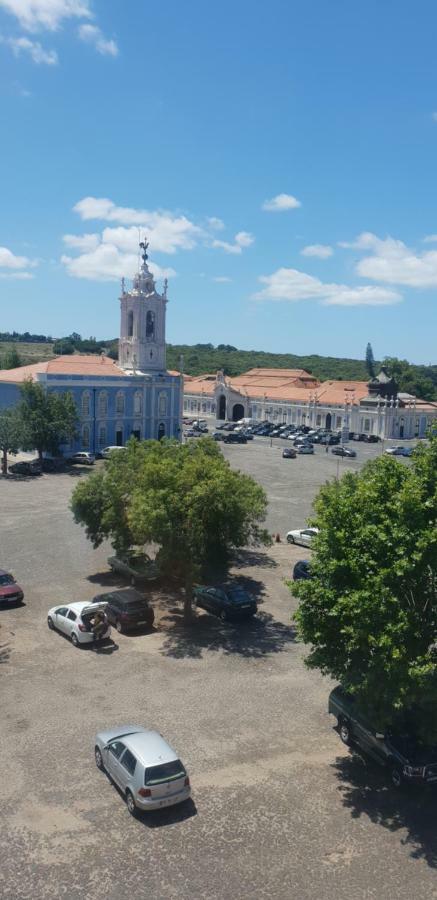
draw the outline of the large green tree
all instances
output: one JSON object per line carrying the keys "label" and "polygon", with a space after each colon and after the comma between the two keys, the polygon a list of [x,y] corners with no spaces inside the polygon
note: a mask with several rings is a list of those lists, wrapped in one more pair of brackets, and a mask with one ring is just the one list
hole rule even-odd
{"label": "large green tree", "polygon": [[85,526],[88,537],[96,547],[107,537],[117,550],[152,542],[159,547],[158,558],[163,571],[181,576],[185,584],[185,615],[190,616],[193,581],[201,576],[208,566],[225,562],[233,549],[248,545],[267,545],[271,539],[263,526],[267,505],[265,491],[250,477],[231,469],[216,443],[208,438],[182,445],[175,441],[148,441],[140,443],[132,438],[128,443],[126,453],[113,453],[104,468],[79,484],[73,492],[72,507],[75,520]]}
{"label": "large green tree", "polygon": [[48,391],[40,384],[28,379],[23,382],[20,390],[21,398],[18,409],[23,425],[24,438],[23,449],[37,450],[40,460],[44,452],[55,454],[59,452],[60,444],[70,442],[76,434],[78,418],[76,406],[71,394]]}
{"label": "large green tree", "polygon": [[433,740],[437,740],[437,435],[428,444],[417,449],[409,467],[391,457],[381,457],[367,464],[359,474],[348,473],[338,482],[324,485],[315,502],[315,522],[320,529],[311,563],[313,578],[292,588],[301,601],[296,617],[301,638],[310,648],[307,664],[338,680],[356,695],[381,728],[393,722],[401,713],[418,714],[419,723]]}
{"label": "large green tree", "polygon": [[1,470],[3,474],[7,474],[8,464],[8,453],[16,454],[23,444],[24,435],[23,434],[22,420],[16,408],[7,408],[0,411],[0,441],[1,463]]}

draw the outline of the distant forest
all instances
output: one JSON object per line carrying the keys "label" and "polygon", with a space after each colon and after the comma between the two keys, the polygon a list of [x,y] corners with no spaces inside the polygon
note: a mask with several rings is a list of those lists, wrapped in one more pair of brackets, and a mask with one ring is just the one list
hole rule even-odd
{"label": "distant forest", "polygon": [[[362,360],[314,355],[277,354],[254,350],[240,350],[231,345],[206,343],[191,345],[167,345],[167,368],[180,370],[183,357],[183,369],[186,374],[198,375],[206,373],[214,373],[221,369],[229,376],[236,376],[254,367],[275,368],[301,368],[309,372],[322,381],[330,379],[345,380],[369,380],[369,368],[364,351]],[[0,333],[0,368],[8,368],[60,354],[87,353],[105,353],[114,359],[118,359],[118,340],[98,340],[94,337],[85,339],[78,333],[55,339],[49,336],[26,333]],[[394,357],[385,357],[383,361],[372,361],[375,372],[383,362],[397,382],[400,390],[428,400],[437,400],[437,365],[428,366],[411,364],[406,360],[400,360]],[[36,354],[38,343],[45,345],[40,355]]]}

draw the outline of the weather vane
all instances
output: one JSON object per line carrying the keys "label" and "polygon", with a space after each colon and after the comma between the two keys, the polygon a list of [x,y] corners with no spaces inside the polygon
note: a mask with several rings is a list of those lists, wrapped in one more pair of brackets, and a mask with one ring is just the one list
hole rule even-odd
{"label": "weather vane", "polygon": [[147,250],[149,246],[149,243],[145,237],[144,240],[139,243],[140,249],[141,247],[143,251],[142,256],[143,262],[146,264],[148,257]]}

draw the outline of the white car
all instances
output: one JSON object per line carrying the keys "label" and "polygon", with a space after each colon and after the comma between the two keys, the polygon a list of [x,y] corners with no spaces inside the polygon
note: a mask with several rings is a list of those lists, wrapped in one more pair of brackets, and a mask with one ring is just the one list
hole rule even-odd
{"label": "white car", "polygon": [[[85,601],[80,601],[65,605],[52,607],[48,612],[47,623],[50,630],[57,630],[69,637],[73,645],[77,647],[80,645],[94,643],[96,639],[92,629],[92,621],[97,611],[106,609],[106,603],[92,603]],[[109,625],[102,635],[101,639],[105,639],[109,637],[111,633],[111,629]]]}
{"label": "white car", "polygon": [[287,543],[296,544],[308,547],[311,547],[313,541],[319,532],[319,528],[310,527],[303,529],[289,531],[286,536]]}
{"label": "white car", "polygon": [[297,449],[298,454],[307,455],[313,455],[314,453],[314,449],[312,445],[303,443],[302,444],[298,444]]}
{"label": "white car", "polygon": [[101,455],[104,459],[108,459],[110,456],[111,452],[116,451],[126,451],[126,447],[117,445],[113,445],[115,446],[109,446],[101,450]]}

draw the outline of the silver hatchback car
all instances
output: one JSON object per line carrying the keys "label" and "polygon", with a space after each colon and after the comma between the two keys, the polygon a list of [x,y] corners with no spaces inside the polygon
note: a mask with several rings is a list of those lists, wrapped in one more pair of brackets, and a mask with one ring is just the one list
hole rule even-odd
{"label": "silver hatchback car", "polygon": [[95,744],[95,761],[98,768],[105,771],[124,794],[129,812],[134,816],[137,810],[148,811],[177,804],[189,799],[191,792],[189,777],[183,764],[170,746],[158,732],[148,730],[140,726],[125,725],[117,727],[97,734]]}

